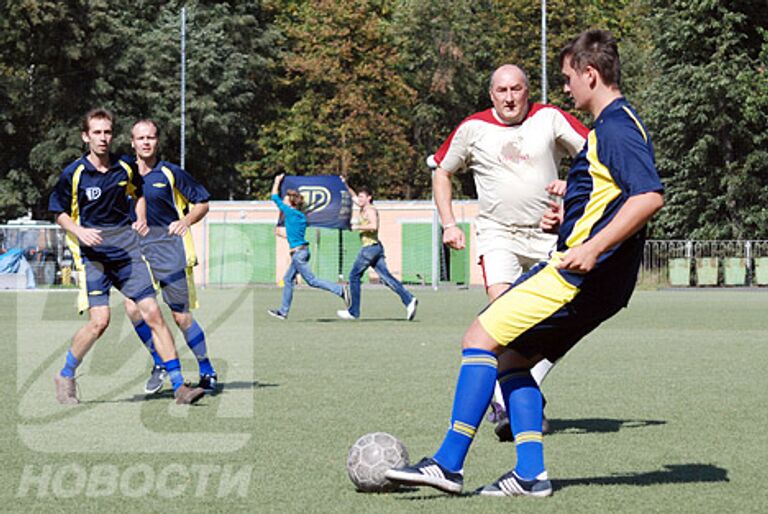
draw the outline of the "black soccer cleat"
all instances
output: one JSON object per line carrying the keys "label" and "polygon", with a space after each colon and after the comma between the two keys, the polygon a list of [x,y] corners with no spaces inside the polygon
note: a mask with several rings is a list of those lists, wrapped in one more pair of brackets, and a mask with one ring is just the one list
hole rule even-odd
{"label": "black soccer cleat", "polygon": [[431,458],[425,457],[415,465],[387,470],[384,477],[395,483],[403,485],[420,486],[429,486],[451,494],[457,494],[461,493],[463,486],[463,474],[460,472],[452,472],[448,470]]}
{"label": "black soccer cleat", "polygon": [[514,471],[510,471],[493,483],[483,487],[475,491],[477,495],[502,497],[507,496],[519,496],[546,497],[552,495],[552,483],[546,478],[536,478],[532,480],[526,480],[519,477]]}
{"label": "black soccer cleat", "polygon": [[197,387],[198,387],[204,390],[206,394],[213,395],[217,393],[219,386],[216,373],[210,374],[201,375]]}

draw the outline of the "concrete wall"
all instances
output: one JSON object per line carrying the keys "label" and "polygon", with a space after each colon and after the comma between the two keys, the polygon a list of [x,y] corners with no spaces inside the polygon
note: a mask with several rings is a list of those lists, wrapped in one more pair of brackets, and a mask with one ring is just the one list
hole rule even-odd
{"label": "concrete wall", "polygon": [[[278,217],[278,208],[270,201],[224,202],[216,201],[210,203],[210,211],[205,220],[193,227],[193,234],[200,264],[195,268],[195,279],[197,284],[206,284],[208,280],[209,264],[208,223],[262,223],[274,225]],[[434,218],[434,207],[431,201],[376,201],[375,205],[379,211],[380,221],[379,237],[386,250],[388,267],[395,277],[402,278],[402,246],[407,243],[402,240],[402,224],[408,222],[418,222],[431,223]],[[482,274],[477,262],[474,220],[478,209],[477,201],[455,201],[454,212],[458,222],[469,222],[471,226],[470,253],[470,284],[482,284]],[[276,246],[276,283],[280,281],[290,262],[287,242],[280,237]],[[370,274],[375,278],[375,274],[371,269]],[[352,219],[357,217],[356,209]]]}

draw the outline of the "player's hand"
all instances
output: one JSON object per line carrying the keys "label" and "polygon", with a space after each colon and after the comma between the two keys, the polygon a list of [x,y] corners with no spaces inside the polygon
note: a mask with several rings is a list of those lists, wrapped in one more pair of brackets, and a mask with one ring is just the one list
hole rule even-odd
{"label": "player's hand", "polygon": [[136,220],[132,225],[132,229],[137,232],[140,236],[144,237],[149,233],[149,229],[147,225],[145,220]]}
{"label": "player's hand", "polygon": [[177,220],[169,224],[168,235],[184,236],[189,228],[189,225],[183,220]]}
{"label": "player's hand", "polygon": [[567,251],[562,259],[557,265],[558,269],[566,270],[581,274],[587,273],[593,269],[599,256],[599,252],[596,250],[588,242],[584,244],[572,248]]}
{"label": "player's hand", "polygon": [[276,176],[275,175],[274,183],[276,184],[280,184],[282,181],[285,175],[284,173],[281,173]]}
{"label": "player's hand", "polygon": [[545,188],[546,192],[551,195],[559,197],[564,197],[566,190],[566,181],[557,179],[549,183]]}
{"label": "player's hand", "polygon": [[544,212],[539,225],[542,231],[549,233],[557,233],[563,220],[563,210],[561,205],[557,202],[549,200],[550,208]]}
{"label": "player's hand", "polygon": [[465,236],[463,230],[456,226],[452,226],[443,230],[443,243],[447,245],[451,248],[457,250],[461,250],[465,248]]}
{"label": "player's hand", "polygon": [[79,240],[85,245],[89,247],[97,246],[103,242],[101,235],[101,230],[92,228],[87,228],[81,227],[79,231],[76,234]]}

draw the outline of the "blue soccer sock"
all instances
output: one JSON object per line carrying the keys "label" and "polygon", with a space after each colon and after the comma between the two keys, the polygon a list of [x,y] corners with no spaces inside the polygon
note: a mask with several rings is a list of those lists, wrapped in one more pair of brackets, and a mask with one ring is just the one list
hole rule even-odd
{"label": "blue soccer sock", "polygon": [[184,384],[184,380],[183,376],[181,372],[181,368],[180,363],[178,359],[173,359],[162,363],[168,373],[170,379],[174,390],[175,391]]}
{"label": "blue soccer sock", "polygon": [[60,373],[61,376],[67,378],[73,378],[75,374],[76,368],[79,366],[80,362],[72,353],[71,350],[67,352],[65,360],[65,364]]}
{"label": "blue soccer sock", "polygon": [[463,469],[464,461],[477,429],[489,405],[495,386],[497,371],[497,358],[493,352],[479,349],[469,348],[462,351],[462,362],[456,388],[450,427],[434,459],[444,467],[451,471],[457,472]]}
{"label": "blue soccer sock", "polygon": [[214,369],[207,356],[207,347],[204,332],[196,320],[193,320],[189,328],[183,332],[187,344],[194,354],[198,362],[200,375],[211,375],[215,374]]}
{"label": "blue soccer sock", "polygon": [[134,329],[140,339],[150,353],[156,366],[162,366],[163,362],[161,358],[154,347],[151,329],[143,319],[138,322],[133,322]]}
{"label": "blue soccer sock", "polygon": [[539,387],[527,369],[513,369],[507,371],[499,376],[499,381],[504,397],[515,441],[517,460],[515,471],[521,478],[528,480],[534,479],[541,473],[545,471],[543,451],[542,424],[543,410],[542,395]]}

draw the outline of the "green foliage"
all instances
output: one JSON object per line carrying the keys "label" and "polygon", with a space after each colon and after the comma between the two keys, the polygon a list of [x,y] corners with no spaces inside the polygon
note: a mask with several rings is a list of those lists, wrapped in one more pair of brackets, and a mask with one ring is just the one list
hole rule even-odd
{"label": "green foliage", "polygon": [[663,236],[701,238],[747,238],[768,237],[767,212],[761,205],[768,189],[765,142],[768,136],[765,59],[765,31],[767,14],[752,4],[701,0],[696,2],[650,2],[653,8],[654,60],[659,71],[647,92],[645,103],[648,122],[656,144],[658,166],[667,187],[667,204],[657,226]]}
{"label": "green foliage", "polygon": [[[182,5],[187,7],[186,167],[210,189],[215,199],[265,198],[275,173],[348,174],[352,184],[368,183],[380,198],[428,198],[431,193],[430,175],[423,164],[464,117],[490,106],[486,85],[491,71],[504,62],[516,63],[529,73],[532,101],[540,100],[541,3],[522,0],[381,0],[186,1],[119,3],[114,0],[0,2],[0,221],[31,211],[36,218],[45,218],[48,194],[62,167],[84,150],[79,133],[80,116],[91,107],[102,104],[118,114],[116,151],[130,152],[128,129],[134,119],[151,116],[161,125],[163,157],[176,162],[180,159],[179,16]],[[570,110],[557,61],[560,48],[575,35],[589,27],[608,28],[619,38],[622,61],[622,90],[648,124],[656,145],[659,166],[667,187],[667,206],[652,228],[655,237],[768,237],[768,211],[761,206],[768,191],[768,81],[766,77],[768,12],[763,3],[746,0],[587,0],[547,0],[547,101]],[[458,197],[475,195],[469,173],[456,176]]]}
{"label": "green foliage", "polygon": [[410,196],[410,183],[403,171],[408,168],[413,152],[406,138],[407,121],[406,114],[412,103],[413,92],[395,71],[397,57],[389,28],[391,13],[388,2],[328,1],[297,4],[281,18],[279,24],[287,38],[288,50],[284,59],[285,70],[282,82],[286,103],[274,121],[265,126],[263,136],[259,141],[260,158],[242,166],[243,172],[266,184],[267,176],[282,172],[297,174],[334,174],[348,176],[353,184],[364,182],[395,197]]}

